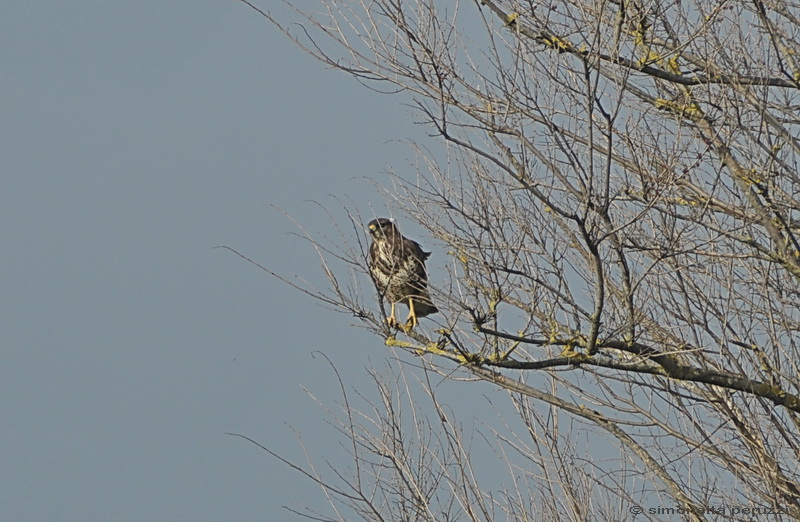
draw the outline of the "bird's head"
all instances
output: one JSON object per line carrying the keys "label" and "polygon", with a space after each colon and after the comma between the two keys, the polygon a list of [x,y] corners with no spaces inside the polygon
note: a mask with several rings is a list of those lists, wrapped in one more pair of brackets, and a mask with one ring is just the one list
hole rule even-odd
{"label": "bird's head", "polygon": [[381,240],[395,235],[399,233],[394,223],[390,220],[386,218],[379,218],[368,222],[368,229],[371,236],[376,240]]}

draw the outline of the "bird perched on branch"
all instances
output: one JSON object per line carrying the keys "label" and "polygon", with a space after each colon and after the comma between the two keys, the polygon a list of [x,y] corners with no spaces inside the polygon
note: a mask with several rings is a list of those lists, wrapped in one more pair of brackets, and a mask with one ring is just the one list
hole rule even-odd
{"label": "bird perched on branch", "polygon": [[437,308],[433,303],[427,289],[427,274],[424,261],[430,256],[430,252],[425,252],[418,243],[401,235],[397,227],[391,220],[384,218],[377,218],[367,225],[373,240],[369,250],[368,263],[370,274],[381,296],[390,302],[391,312],[387,320],[389,327],[398,327],[399,325],[395,316],[395,307],[397,303],[405,304],[410,310],[404,329],[409,330],[416,326],[419,318],[438,312]]}

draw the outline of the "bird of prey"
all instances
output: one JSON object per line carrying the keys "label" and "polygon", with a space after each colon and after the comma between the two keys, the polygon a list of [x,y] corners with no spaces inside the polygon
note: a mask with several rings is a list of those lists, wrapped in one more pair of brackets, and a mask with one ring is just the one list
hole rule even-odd
{"label": "bird of prey", "polygon": [[430,256],[430,252],[425,252],[418,243],[401,235],[397,227],[391,220],[384,218],[377,218],[367,225],[373,240],[369,250],[368,263],[370,273],[380,295],[389,301],[392,310],[386,322],[391,327],[399,327],[395,314],[395,305],[400,302],[409,308],[409,315],[404,330],[414,329],[418,322],[417,318],[438,312],[437,308],[433,303],[427,289],[427,274],[424,261]]}

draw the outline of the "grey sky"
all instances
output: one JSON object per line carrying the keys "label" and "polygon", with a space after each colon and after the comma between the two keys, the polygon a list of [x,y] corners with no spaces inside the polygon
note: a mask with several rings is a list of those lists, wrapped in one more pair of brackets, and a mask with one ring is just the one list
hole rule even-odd
{"label": "grey sky", "polygon": [[0,518],[7,520],[276,520],[288,518],[281,504],[321,504],[318,489],[243,441],[223,434],[229,431],[246,434],[294,459],[302,456],[290,422],[320,455],[339,446],[319,434],[324,418],[302,388],[323,396],[336,394],[336,382],[317,350],[328,355],[351,383],[365,378],[364,366],[380,366],[387,355],[377,342],[340,315],[329,312],[215,245],[228,245],[277,270],[319,278],[319,264],[304,242],[288,234],[294,227],[272,205],[283,207],[314,230],[325,230],[322,213],[308,200],[327,201],[327,194],[346,195],[382,210],[379,194],[359,176],[382,178],[385,167],[404,168],[412,154],[393,140],[418,134],[397,99],[378,96],[307,57],[254,12],[233,1],[143,1],[5,2],[0,9],[0,168],[2,172],[0,219],[3,228],[0,369]]}

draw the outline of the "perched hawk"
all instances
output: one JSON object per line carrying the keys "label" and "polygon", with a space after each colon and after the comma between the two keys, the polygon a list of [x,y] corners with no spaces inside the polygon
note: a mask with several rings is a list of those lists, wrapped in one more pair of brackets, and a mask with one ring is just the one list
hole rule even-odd
{"label": "perched hawk", "polygon": [[391,313],[387,320],[390,327],[399,326],[395,314],[395,305],[400,302],[409,307],[409,313],[405,328],[412,329],[416,326],[419,318],[438,312],[430,297],[427,288],[427,275],[424,261],[430,256],[430,252],[424,252],[418,243],[402,236],[394,223],[385,217],[370,221],[368,228],[373,240],[369,250],[368,265],[372,277],[380,294],[390,302]]}

